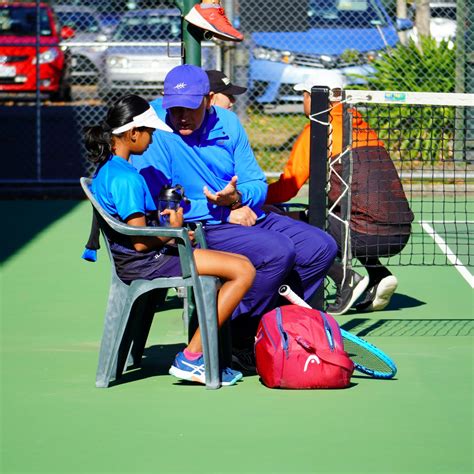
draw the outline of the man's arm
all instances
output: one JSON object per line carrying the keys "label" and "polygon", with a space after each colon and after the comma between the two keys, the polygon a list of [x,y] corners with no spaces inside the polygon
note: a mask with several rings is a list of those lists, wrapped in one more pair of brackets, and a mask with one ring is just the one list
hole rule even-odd
{"label": "man's arm", "polygon": [[237,189],[241,194],[241,198],[242,204],[254,208],[260,208],[265,201],[268,186],[263,172],[256,160],[245,131],[242,125],[238,122],[235,128],[234,155],[234,174],[238,176]]}
{"label": "man's arm", "polygon": [[297,139],[292,149],[288,161],[285,166],[284,171],[280,176],[279,180],[269,185],[266,201],[266,204],[270,204],[286,202],[294,197],[309,177],[310,169],[310,124],[307,124]]}

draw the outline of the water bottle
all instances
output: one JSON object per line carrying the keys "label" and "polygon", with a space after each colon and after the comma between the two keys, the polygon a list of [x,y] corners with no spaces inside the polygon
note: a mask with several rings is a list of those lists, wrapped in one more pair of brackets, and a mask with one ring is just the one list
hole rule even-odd
{"label": "water bottle", "polygon": [[161,212],[166,209],[177,210],[181,205],[182,201],[187,201],[184,192],[184,188],[178,184],[174,186],[167,185],[163,187],[160,192],[159,196],[158,207],[158,214],[160,226],[168,227],[170,224],[170,215],[161,215]]}

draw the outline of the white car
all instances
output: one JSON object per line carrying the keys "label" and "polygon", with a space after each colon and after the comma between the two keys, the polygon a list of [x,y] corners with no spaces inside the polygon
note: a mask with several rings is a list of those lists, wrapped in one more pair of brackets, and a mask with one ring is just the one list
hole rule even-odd
{"label": "white car", "polygon": [[[443,40],[450,41],[452,45],[456,35],[456,3],[452,2],[430,2],[430,34],[438,43]],[[409,33],[409,37],[417,41],[418,35],[416,27]],[[415,10],[413,9],[412,13],[415,18]]]}
{"label": "white car", "polygon": [[[164,78],[171,69],[183,63],[183,52],[181,44],[181,12],[177,9],[146,9],[127,12],[122,16],[112,35],[111,40],[112,45],[108,47],[103,57],[102,71],[99,86],[99,96],[106,101],[128,93],[136,93],[150,99],[156,98],[163,90]],[[212,42],[212,48],[202,43],[202,63],[204,69],[216,69],[216,50]]]}

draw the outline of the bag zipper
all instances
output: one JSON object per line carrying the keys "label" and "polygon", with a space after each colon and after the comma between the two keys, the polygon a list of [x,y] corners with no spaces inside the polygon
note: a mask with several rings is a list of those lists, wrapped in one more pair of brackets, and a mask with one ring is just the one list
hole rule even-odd
{"label": "bag zipper", "polygon": [[286,357],[287,359],[289,356],[288,348],[289,344],[288,339],[288,334],[284,331],[283,327],[281,310],[279,306],[275,309],[276,311],[276,315],[277,327],[280,333],[281,337],[283,350],[285,351]]}
{"label": "bag zipper", "polygon": [[328,340],[329,346],[332,352],[335,350],[335,345],[331,327],[330,326],[328,321],[324,313],[320,312],[321,317],[322,315],[324,327],[326,334],[326,336]]}

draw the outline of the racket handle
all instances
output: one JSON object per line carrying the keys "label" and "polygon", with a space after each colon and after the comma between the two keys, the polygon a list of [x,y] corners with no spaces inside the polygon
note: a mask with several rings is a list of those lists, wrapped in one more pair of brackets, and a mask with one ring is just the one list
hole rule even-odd
{"label": "racket handle", "polygon": [[284,297],[290,302],[293,304],[304,307],[308,308],[312,307],[307,303],[294,292],[291,289],[289,285],[281,285],[279,289],[279,294]]}

